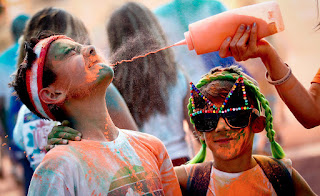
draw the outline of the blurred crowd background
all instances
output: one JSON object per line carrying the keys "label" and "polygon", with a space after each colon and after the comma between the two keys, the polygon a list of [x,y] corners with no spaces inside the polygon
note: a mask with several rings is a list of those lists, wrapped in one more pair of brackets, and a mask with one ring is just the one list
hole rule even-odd
{"label": "blurred crowd background", "polygon": [[[293,72],[306,88],[309,88],[312,79],[320,66],[320,30],[316,31],[316,25],[319,23],[320,19],[316,1],[312,0],[278,0],[283,17],[285,27],[285,31],[272,36],[272,42],[279,52],[286,63],[291,67]],[[89,30],[91,40],[93,44],[107,55],[107,40],[105,31],[106,23],[113,10],[130,1],[124,0],[92,0],[88,1],[82,0],[0,0],[0,54],[6,49],[14,43],[10,30],[11,22],[18,14],[25,14],[32,15],[39,10],[45,7],[52,6],[62,8],[81,19]],[[320,127],[307,130],[300,125],[282,101],[279,98],[275,108],[275,120],[278,124],[281,130],[276,130],[281,139],[281,143],[288,157],[293,160],[293,165],[307,181],[314,191],[320,195],[320,187],[317,185],[320,180]],[[6,145],[6,136],[0,142],[0,195],[8,196],[11,195],[24,195],[23,190],[23,181],[22,168],[18,165],[13,167],[9,156],[10,146]],[[220,0],[230,9],[235,8],[254,3],[264,2],[261,0]],[[136,0],[135,2],[142,3],[152,10],[172,0]],[[246,67],[249,71],[264,73],[256,75],[264,75],[265,70],[260,67],[252,67]],[[258,81],[264,78],[257,78]]]}

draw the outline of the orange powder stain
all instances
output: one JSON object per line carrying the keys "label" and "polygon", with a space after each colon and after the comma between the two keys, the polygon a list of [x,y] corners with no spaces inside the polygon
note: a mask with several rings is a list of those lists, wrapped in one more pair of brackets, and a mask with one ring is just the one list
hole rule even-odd
{"label": "orange powder stain", "polygon": [[148,55],[157,53],[157,52],[170,48],[174,46],[180,45],[180,43],[177,43],[172,45],[156,50],[157,51],[152,51],[143,55],[136,56],[129,60],[122,60],[110,65],[109,66],[113,68],[116,66],[125,62],[132,62],[136,59],[148,56]]}
{"label": "orange powder stain", "polygon": [[11,150],[11,147],[9,147],[9,150]]}
{"label": "orange powder stain", "polygon": [[246,195],[250,196],[257,195],[263,195],[261,196],[271,195],[271,185],[267,178],[263,175],[263,171],[262,173],[258,171],[253,171],[258,169],[258,167],[252,169],[251,172],[240,176],[237,178],[225,179],[222,177],[214,175],[210,177],[216,180],[213,186],[214,186],[215,194],[218,195]]}
{"label": "orange powder stain", "polygon": [[3,143],[2,146],[5,146],[6,144],[7,143]]}
{"label": "orange powder stain", "polygon": [[8,138],[8,135],[6,135],[5,138]]}

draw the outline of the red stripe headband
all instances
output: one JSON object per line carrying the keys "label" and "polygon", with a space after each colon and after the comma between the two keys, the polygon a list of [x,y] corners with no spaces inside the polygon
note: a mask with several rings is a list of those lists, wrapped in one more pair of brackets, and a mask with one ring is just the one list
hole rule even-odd
{"label": "red stripe headband", "polygon": [[28,69],[26,73],[26,81],[27,89],[29,96],[30,100],[36,111],[44,117],[48,119],[50,119],[55,120],[54,116],[53,116],[48,107],[48,105],[43,102],[39,97],[39,93],[40,91],[43,87],[42,83],[43,75],[43,69],[46,57],[46,55],[51,44],[53,42],[58,39],[67,39],[73,41],[72,39],[66,36],[62,35],[55,35],[57,36],[52,36],[39,41],[36,45],[33,50],[37,57],[37,58],[32,64],[31,69]]}

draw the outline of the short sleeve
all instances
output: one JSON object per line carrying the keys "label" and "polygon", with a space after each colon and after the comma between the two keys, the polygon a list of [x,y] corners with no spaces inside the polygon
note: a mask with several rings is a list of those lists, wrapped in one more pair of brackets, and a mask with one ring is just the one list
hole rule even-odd
{"label": "short sleeve", "polygon": [[315,76],[311,82],[312,83],[319,83],[320,85],[320,67],[319,69]]}

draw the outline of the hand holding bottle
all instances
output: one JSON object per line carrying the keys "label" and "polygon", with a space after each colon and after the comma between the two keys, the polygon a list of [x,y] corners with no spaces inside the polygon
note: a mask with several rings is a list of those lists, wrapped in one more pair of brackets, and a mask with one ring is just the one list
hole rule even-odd
{"label": "hand holding bottle", "polygon": [[257,33],[257,24],[253,22],[253,25],[247,25],[241,24],[233,37],[226,38],[220,47],[219,54],[222,58],[224,58],[229,56],[233,56],[237,61],[244,61],[250,58],[255,58],[260,57],[264,62],[269,60],[277,56],[276,52],[269,42],[263,39],[258,40]]}

